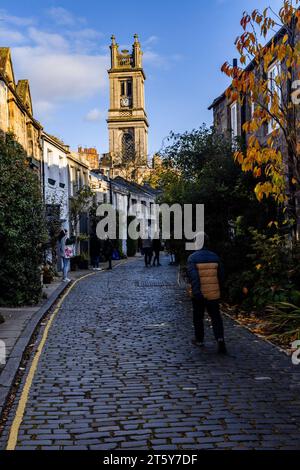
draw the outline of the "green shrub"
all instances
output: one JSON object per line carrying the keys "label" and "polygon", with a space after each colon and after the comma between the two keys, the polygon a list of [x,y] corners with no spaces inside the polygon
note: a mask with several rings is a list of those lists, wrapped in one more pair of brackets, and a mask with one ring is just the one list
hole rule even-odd
{"label": "green shrub", "polygon": [[277,234],[270,237],[255,230],[251,230],[252,236],[251,253],[247,255],[249,261],[247,270],[236,273],[229,278],[227,282],[227,289],[229,300],[235,303],[242,303],[244,308],[249,309],[263,310],[269,304],[281,302],[293,302],[297,299],[295,277],[298,267],[292,254],[292,252],[287,245],[285,237]]}
{"label": "green shrub", "polygon": [[0,274],[0,305],[17,305],[37,302],[40,298],[42,290],[41,281],[42,245],[47,239],[45,227],[45,215],[38,176],[29,166],[25,151],[14,139],[12,135],[9,134],[0,139]]}

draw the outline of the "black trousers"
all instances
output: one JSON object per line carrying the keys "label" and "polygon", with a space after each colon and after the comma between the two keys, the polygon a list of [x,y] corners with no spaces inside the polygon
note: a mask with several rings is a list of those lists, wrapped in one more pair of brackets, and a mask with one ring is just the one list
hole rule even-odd
{"label": "black trousers", "polygon": [[224,330],[222,317],[220,311],[219,304],[219,300],[207,300],[203,298],[202,300],[192,299],[193,307],[193,317],[195,332],[196,341],[203,342],[204,338],[204,317],[205,311],[206,309],[212,321],[212,325],[215,338],[217,341],[224,339]]}
{"label": "black trousers", "polygon": [[160,263],[160,251],[155,251],[154,254],[155,255],[153,261],[153,265],[155,265],[156,261],[158,266]]}
{"label": "black trousers", "polygon": [[152,255],[153,255],[152,248],[144,248],[144,254],[145,266],[151,265]]}

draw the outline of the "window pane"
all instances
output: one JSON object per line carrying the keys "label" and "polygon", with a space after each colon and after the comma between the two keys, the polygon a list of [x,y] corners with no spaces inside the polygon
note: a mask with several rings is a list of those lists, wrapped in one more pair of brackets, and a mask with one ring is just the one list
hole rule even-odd
{"label": "window pane", "polygon": [[127,84],[127,96],[131,97],[132,95],[132,81],[128,81]]}

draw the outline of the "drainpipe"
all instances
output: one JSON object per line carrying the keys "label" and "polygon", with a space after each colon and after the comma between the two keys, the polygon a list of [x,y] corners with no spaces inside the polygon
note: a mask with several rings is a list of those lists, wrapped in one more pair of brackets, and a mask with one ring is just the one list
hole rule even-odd
{"label": "drainpipe", "polygon": [[110,176],[109,179],[109,185],[110,199],[110,203],[112,206],[113,202],[113,198],[112,183]]}
{"label": "drainpipe", "polygon": [[45,198],[45,169],[44,152],[45,141],[41,136],[41,143],[42,141],[41,149],[42,147],[41,164],[41,170],[42,176],[41,180],[42,184],[42,189],[43,199],[44,203],[46,203]]}

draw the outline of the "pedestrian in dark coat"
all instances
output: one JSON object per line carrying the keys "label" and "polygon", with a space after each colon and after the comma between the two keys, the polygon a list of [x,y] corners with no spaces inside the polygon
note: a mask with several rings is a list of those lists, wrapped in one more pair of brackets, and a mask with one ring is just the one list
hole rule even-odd
{"label": "pedestrian in dark coat", "polygon": [[155,266],[157,262],[157,267],[158,266],[161,266],[160,261],[160,260],[161,242],[159,238],[154,238],[152,242],[152,248],[154,253],[153,266]]}
{"label": "pedestrian in dark coat", "polygon": [[97,270],[101,269],[99,267],[100,260],[101,242],[95,233],[90,237],[90,252],[93,269]]}
{"label": "pedestrian in dark coat", "polygon": [[142,240],[142,246],[144,254],[145,267],[151,267],[151,262],[153,254],[152,247],[152,241],[150,237],[148,237]]}

